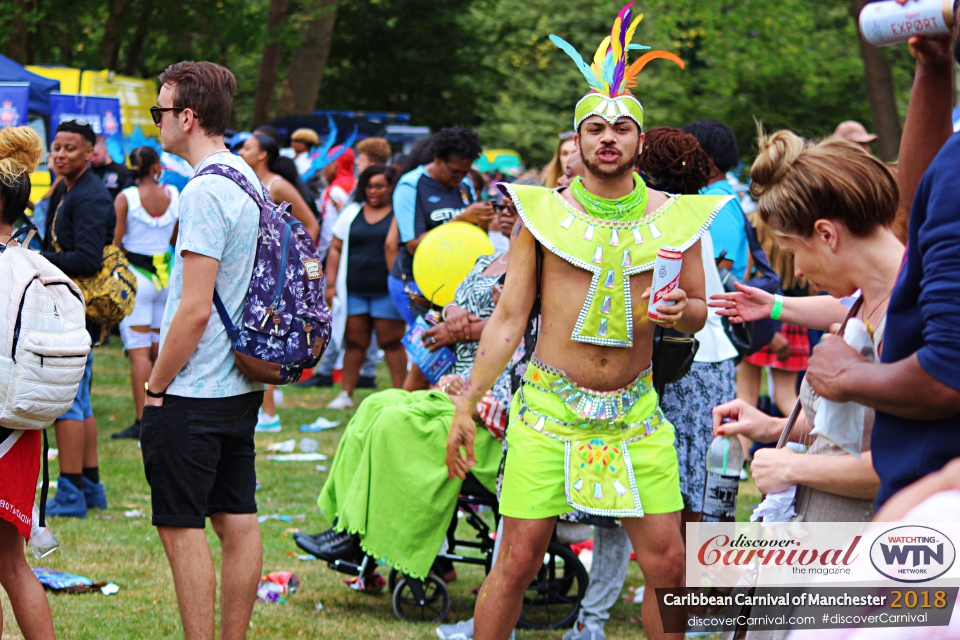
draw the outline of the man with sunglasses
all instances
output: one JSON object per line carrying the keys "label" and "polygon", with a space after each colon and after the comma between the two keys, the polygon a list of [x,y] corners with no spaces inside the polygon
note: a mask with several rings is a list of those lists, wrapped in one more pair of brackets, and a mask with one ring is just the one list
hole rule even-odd
{"label": "man with sunglasses", "polygon": [[[151,488],[152,517],[171,566],[185,639],[214,638],[217,576],[204,529],[208,516],[222,547],[220,638],[237,640],[246,636],[262,565],[262,547],[256,513],[254,431],[264,388],[238,371],[224,325],[212,309],[215,288],[234,323],[239,323],[254,267],[261,208],[237,183],[220,175],[200,175],[185,185],[180,198],[180,222],[168,299],[162,323],[159,356],[148,381],[141,427],[141,442],[145,473]],[[160,128],[163,149],[186,160],[197,171],[214,164],[227,166],[255,185],[261,184],[254,170],[226,148],[223,135],[231,114],[236,82],[232,72],[214,63],[185,61],[169,66],[160,76],[161,90],[151,116]]]}
{"label": "man with sunglasses", "polygon": [[394,214],[397,220],[400,238],[399,254],[394,263],[388,282],[391,295],[401,314],[408,323],[413,323],[417,315],[422,315],[429,310],[429,292],[421,292],[414,281],[412,271],[413,257],[419,243],[427,232],[450,221],[463,221],[476,225],[485,231],[494,215],[493,207],[488,203],[475,202],[477,197],[468,178],[469,171],[481,152],[479,137],[472,131],[462,127],[444,128],[435,135],[432,144],[433,161],[406,174],[399,181],[393,195]]}

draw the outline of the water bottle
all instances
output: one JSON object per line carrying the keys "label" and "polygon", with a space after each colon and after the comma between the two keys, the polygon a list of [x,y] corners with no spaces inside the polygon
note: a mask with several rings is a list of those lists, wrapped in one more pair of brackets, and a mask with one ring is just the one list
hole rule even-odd
{"label": "water bottle", "polygon": [[39,510],[35,504],[33,510],[32,527],[30,537],[28,541],[28,546],[36,559],[41,559],[56,551],[59,545],[57,540],[49,526],[40,527],[39,522]]}
{"label": "water bottle", "polygon": [[744,461],[743,450],[736,436],[717,436],[712,442],[706,454],[706,479],[702,511],[700,522],[735,522],[737,498],[740,481],[740,474]]}

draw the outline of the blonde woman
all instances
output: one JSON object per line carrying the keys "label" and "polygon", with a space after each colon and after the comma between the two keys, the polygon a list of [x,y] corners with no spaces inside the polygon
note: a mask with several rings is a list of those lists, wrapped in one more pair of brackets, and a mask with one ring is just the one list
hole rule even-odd
{"label": "blonde woman", "polygon": [[[25,559],[24,541],[30,537],[31,524],[18,516],[32,513],[41,457],[41,431],[14,430],[0,427],[0,582],[9,599],[22,636],[30,640],[52,640],[55,636],[50,608],[43,589]],[[43,144],[38,134],[27,126],[0,129],[0,249],[12,243],[13,225],[25,211],[30,192],[30,174],[38,165],[42,156]],[[2,635],[3,617],[0,611],[0,635]]]}
{"label": "blonde woman", "polygon": [[577,149],[574,139],[575,134],[572,130],[559,134],[559,139],[553,156],[550,162],[544,169],[540,177],[540,183],[549,188],[554,189],[558,187],[560,178],[566,174],[569,160],[571,155],[575,153]]}

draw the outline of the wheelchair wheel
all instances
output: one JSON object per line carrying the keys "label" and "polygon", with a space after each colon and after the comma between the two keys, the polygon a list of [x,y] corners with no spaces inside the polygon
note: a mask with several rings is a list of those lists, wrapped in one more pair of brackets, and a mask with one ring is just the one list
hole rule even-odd
{"label": "wheelchair wheel", "polygon": [[442,579],[432,573],[422,581],[414,580],[406,576],[401,576],[392,595],[392,602],[395,615],[400,620],[417,622],[438,623],[445,618],[450,608],[451,600],[449,591]]}
{"label": "wheelchair wheel", "polygon": [[577,618],[581,601],[586,591],[589,579],[587,571],[569,546],[551,541],[542,567],[524,595],[523,607],[517,626],[524,629],[553,629],[571,627]]}

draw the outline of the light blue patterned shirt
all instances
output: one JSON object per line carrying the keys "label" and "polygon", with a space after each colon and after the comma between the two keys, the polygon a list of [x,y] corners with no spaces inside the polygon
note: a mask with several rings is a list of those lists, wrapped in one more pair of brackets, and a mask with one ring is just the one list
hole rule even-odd
{"label": "light blue patterned shirt", "polygon": [[[181,302],[183,283],[183,251],[189,251],[219,260],[215,287],[235,324],[240,324],[245,300],[253,272],[259,228],[260,210],[255,201],[227,177],[208,175],[192,179],[182,191],[180,198],[180,224],[169,288],[169,294],[161,327],[160,345],[162,349],[172,319]],[[264,386],[243,376],[235,366],[232,348],[224,326],[211,304],[211,315],[197,349],[167,389],[171,395],[198,398],[224,398],[262,390]],[[228,153],[219,153],[211,156],[195,167],[196,171],[214,163],[228,165],[238,170],[255,186],[262,184],[254,171],[238,156]]]}

